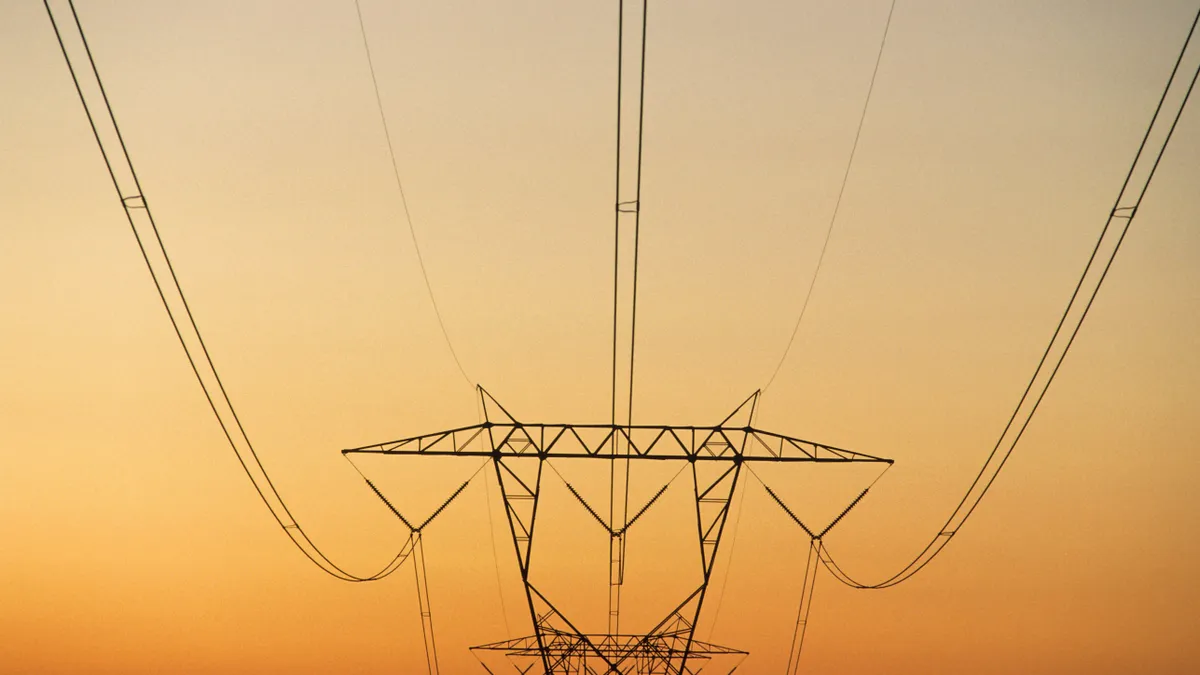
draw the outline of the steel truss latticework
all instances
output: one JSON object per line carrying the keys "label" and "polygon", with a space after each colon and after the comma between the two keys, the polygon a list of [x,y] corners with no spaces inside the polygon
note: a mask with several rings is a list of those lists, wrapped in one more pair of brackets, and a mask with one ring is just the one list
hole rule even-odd
{"label": "steel truss latticework", "polygon": [[[664,425],[530,424],[519,422],[487,392],[479,387],[485,421],[477,425],[345,450],[344,455],[362,454],[487,457],[498,481],[534,634],[474,647],[475,652],[502,652],[521,673],[565,674],[680,675],[745,657],[746,652],[699,641],[694,634],[724,534],[731,502],[746,467],[795,462],[824,463],[866,462],[890,464],[891,460],[756,429],[751,425],[758,398],[757,391],[718,425],[705,427]],[[549,461],[560,458],[587,459],[610,464],[619,460],[678,462],[690,476],[699,558],[700,584],[654,627],[642,634],[611,631],[605,635],[585,632],[531,582],[530,572],[541,497]],[[567,482],[567,488],[614,539],[623,536],[669,487],[666,483],[638,510],[627,512],[622,520],[606,520]]]}

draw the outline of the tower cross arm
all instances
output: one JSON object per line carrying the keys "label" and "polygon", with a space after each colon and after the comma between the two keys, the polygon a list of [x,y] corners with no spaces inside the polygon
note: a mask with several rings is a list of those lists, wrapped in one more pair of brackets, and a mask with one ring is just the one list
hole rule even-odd
{"label": "tower cross arm", "polygon": [[627,425],[595,424],[555,424],[488,421],[474,425],[342,450],[343,454],[366,454],[489,457],[500,459],[508,457],[567,458],[712,461],[724,462],[871,462],[891,464],[893,460],[745,426]]}

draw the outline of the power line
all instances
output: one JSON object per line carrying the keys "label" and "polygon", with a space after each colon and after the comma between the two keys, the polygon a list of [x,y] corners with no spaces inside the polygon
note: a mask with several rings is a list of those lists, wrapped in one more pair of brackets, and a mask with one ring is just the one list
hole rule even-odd
{"label": "power line", "polygon": [[[364,474],[347,454],[342,454],[365,481],[371,490],[410,531],[407,545],[414,560],[414,570],[419,610],[428,675],[439,675],[440,669],[436,644],[430,595],[423,543],[424,529],[435,519],[480,475],[489,462],[485,460],[473,474],[454,491],[419,524],[415,524],[401,513],[375,484]],[[488,482],[484,473],[485,487]],[[501,605],[503,608],[503,596],[501,596]],[[497,582],[499,572],[497,566]]]}
{"label": "power line", "polygon": [[764,394],[777,377],[795,342],[819,275],[832,235],[851,171],[879,69],[896,3],[892,0],[886,20],[875,63],[847,163],[816,265],[803,299],[798,317],[784,350],[762,390]]}
{"label": "power line", "polygon": [[[505,628],[505,634],[511,633],[501,579],[501,573],[494,526],[492,501],[490,489],[490,483],[485,475],[484,483],[485,487],[485,496],[488,519],[489,532],[494,572],[495,572],[496,588]],[[483,397],[478,395],[475,399],[477,406],[477,420],[481,425],[486,419]]]}
{"label": "power line", "polygon": [[785,675],[796,675],[799,670],[799,660],[803,647],[817,574],[820,568],[820,555],[823,545],[822,539],[818,537],[810,540],[807,554],[805,571],[802,583],[800,604],[797,613],[797,619],[793,633]]}
{"label": "power line", "polygon": [[[262,464],[239,418],[203,339],[145,197],[72,0],[67,0],[74,26],[89,66],[91,80],[103,103],[104,118],[98,120],[85,92],[49,0],[42,0],[104,162],[159,297],[195,376],[226,440],[257,493],[283,531],[300,551],[324,572],[344,581],[361,582],[381,579],[393,573],[411,555],[412,547],[406,544],[378,573],[366,576],[349,573],[332,561],[313,541],[296,520]],[[97,123],[106,125],[105,134],[116,138],[122,164],[115,167]],[[166,274],[159,270],[151,258],[152,254],[165,264]],[[173,299],[182,310],[173,306]],[[222,404],[229,417],[222,413]],[[189,339],[199,348],[189,345]]]}
{"label": "power line", "polygon": [[[617,100],[614,187],[613,321],[610,423],[617,425],[619,352],[621,308],[621,282],[622,224],[623,216],[632,216],[633,233],[630,295],[628,373],[625,426],[632,424],[636,355],[637,302],[640,243],[640,227],[646,70],[646,44],[649,0],[642,0],[640,35],[641,44],[637,46],[638,66],[637,115],[635,119],[636,153],[631,169],[634,173],[634,191],[631,199],[623,199],[622,164],[625,69],[625,41],[626,17],[624,0],[618,1],[617,43]],[[628,518],[630,464],[625,459],[623,487],[619,485],[620,472],[618,454],[614,453],[610,467],[609,529],[615,532],[624,530],[616,521]],[[610,631],[618,633],[620,590],[623,580],[625,539],[623,534],[616,534],[610,543]],[[618,494],[624,492],[620,508],[618,512]]]}
{"label": "power line", "polygon": [[[851,171],[882,58],[896,3],[892,0],[886,20],[868,88],[843,176],[815,269],[806,290],[799,314],[784,350],[762,390],[766,391],[775,380],[788,356],[795,341],[808,306],[830,241]],[[709,631],[714,630],[719,615],[728,580],[733,554],[733,543],[727,560],[723,584],[714,613],[713,624]],[[803,628],[807,619],[805,590],[802,590],[801,609],[803,621],[798,616],[797,631],[799,646],[803,645]],[[786,672],[792,673],[793,658],[798,660],[799,649],[794,635],[793,643],[789,653],[789,662]],[[740,507],[731,536],[735,543],[742,512]],[[812,565],[811,555],[805,574],[805,587],[809,588],[809,569]]]}
{"label": "power line", "polygon": [[[627,422],[632,425],[636,339],[638,277],[642,176],[644,124],[646,38],[649,0],[643,0],[643,7],[639,84],[635,202],[636,208],[634,215],[634,240],[632,269],[631,322],[628,407]],[[628,481],[625,488],[628,490]]]}
{"label": "power line", "polygon": [[[858,588],[886,588],[901,583],[916,574],[937,556],[962,527],[991,487],[1033,418],[1081,328],[1121,246],[1157,169],[1200,74],[1199,60],[1156,151],[1146,152],[1150,138],[1161,128],[1160,115],[1170,94],[1178,89],[1176,77],[1192,42],[1200,16],[1198,10],[1106,222],[1054,331],[1028,383],[988,457],[966,492],[945,523],[920,553],[898,572],[878,583],[865,584],[850,578],[825,549],[822,553],[822,563],[844,584]],[[1139,176],[1140,187],[1133,187],[1135,174]],[[1142,167],[1151,155],[1153,159],[1148,169]],[[1111,248],[1101,254],[1106,245]]]}
{"label": "power line", "polygon": [[414,547],[414,571],[417,588],[418,605],[421,622],[423,642],[425,653],[428,675],[440,675],[440,667],[437,652],[426,565],[423,547],[423,534],[418,531],[412,536],[415,540]]}
{"label": "power line", "polygon": [[624,74],[624,29],[625,23],[624,0],[618,3],[618,14],[616,118],[614,236],[612,362],[610,423],[617,424],[617,385],[620,306],[621,228],[622,213],[633,216],[632,283],[630,294],[630,324],[627,415],[626,424],[632,423],[636,341],[638,280],[640,244],[640,224],[644,138],[644,111],[646,75],[646,50],[649,0],[642,1],[641,37],[638,79],[638,108],[636,122],[636,159],[633,167],[635,179],[633,200],[622,200],[622,133]]}
{"label": "power line", "polygon": [[617,78],[616,107],[615,188],[614,193],[616,201],[614,212],[613,301],[613,314],[611,382],[611,410],[610,423],[616,425],[618,350],[619,288],[620,251],[621,230],[620,226],[621,214],[620,196],[621,192],[621,147],[622,143],[621,126],[622,114],[624,34],[624,0],[620,0],[618,4]]}
{"label": "power line", "polygon": [[359,0],[354,0],[359,27],[384,136],[389,155],[395,183],[400,199],[405,219],[430,303],[432,307],[446,345],[459,371],[473,390],[475,383],[465,370],[450,337],[434,294],[418,240],[403,186],[393,143],[391,136],[374,66],[364,20]]}
{"label": "power line", "polygon": [[[765,392],[775,380],[791,350],[806,312],[831,236],[850,174],[879,69],[896,3],[892,0],[886,20],[864,103],[835,204],[826,232],[818,260],[804,297],[798,317],[783,353],[761,391]],[[711,630],[715,630],[716,621],[720,611],[730,571],[733,554],[733,543],[731,543],[731,551],[725,567],[724,581],[716,606]],[[740,507],[732,533],[732,539],[735,544],[742,511]],[[741,500],[744,500],[744,488]]]}
{"label": "power line", "polygon": [[490,542],[498,596],[506,635],[510,634],[511,630],[508,620],[499,564],[491,500],[490,483],[486,475],[484,480]]}
{"label": "power line", "polygon": [[730,577],[740,524],[744,510],[746,488],[743,483],[740,488],[737,505],[737,516],[735,517],[730,537],[729,553],[725,561],[722,584],[717,599],[709,629],[709,639],[711,639],[716,627],[719,618]]}

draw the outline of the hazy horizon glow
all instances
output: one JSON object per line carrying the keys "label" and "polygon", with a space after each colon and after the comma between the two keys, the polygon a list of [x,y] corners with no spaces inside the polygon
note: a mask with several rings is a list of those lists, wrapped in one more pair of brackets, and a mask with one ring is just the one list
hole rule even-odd
{"label": "hazy horizon glow", "polygon": [[[320,575],[281,536],[224,444],[155,296],[39,3],[0,7],[0,471],[0,671],[31,673],[230,673],[425,672],[411,569],[379,584],[344,585]],[[762,404],[760,426],[897,460],[894,467],[828,542],[856,576],[894,572],[941,523],[983,460],[1044,347],[1131,160],[1194,11],[1192,3],[900,3],[825,267],[793,352]],[[444,347],[399,209],[351,2],[165,2],[79,3],[80,13],[148,197],[216,362],[278,487],[321,544],[358,572],[382,564],[406,535],[337,450],[476,422],[476,401]],[[1200,115],[1193,100],[1078,342],[997,487],[946,553],[921,575],[894,590],[860,593],[819,578],[801,672],[1184,673],[1200,669],[1194,626],[1200,623],[1200,491],[1200,350]],[[608,420],[615,3],[363,3],[406,192],[445,323],[467,371],[518,416],[549,421]],[[793,326],[837,190],[889,3],[703,2],[653,4],[649,45],[636,419],[667,423],[714,424],[768,378]],[[511,553],[493,485],[475,481],[427,535],[427,552],[443,673],[480,672],[466,646],[530,633]],[[787,655],[807,541],[752,482],[743,495],[736,547],[721,554],[716,592],[729,580],[718,620],[702,619],[699,637],[752,652],[739,674],[780,672]],[[653,616],[657,597],[685,583],[672,567],[686,552],[671,519],[688,505],[672,490],[634,544],[635,616]],[[546,555],[547,583],[585,615],[603,604],[574,580],[596,573],[578,553],[603,544],[564,507],[545,527],[562,545]],[[464,470],[368,457],[359,466],[418,511]],[[785,478],[817,521],[871,476],[813,470]]]}

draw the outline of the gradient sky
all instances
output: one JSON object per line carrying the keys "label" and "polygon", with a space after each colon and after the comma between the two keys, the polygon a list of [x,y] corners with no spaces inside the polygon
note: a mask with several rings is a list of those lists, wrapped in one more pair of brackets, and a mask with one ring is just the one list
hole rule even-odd
{"label": "gradient sky", "polygon": [[[322,576],[289,545],[239,470],[196,386],[128,230],[40,3],[0,2],[0,543],[0,671],[30,673],[423,673],[419,621],[410,569],[378,584],[347,585]],[[1114,198],[1195,10],[1194,2],[899,2],[841,215],[799,341],[761,407],[761,427],[896,459],[896,465],[828,541],[852,573],[875,579],[898,569],[942,523],[991,447],[1049,336]],[[364,572],[390,554],[405,534],[336,451],[351,446],[476,422],[475,400],[443,345],[400,214],[352,2],[121,2],[79,2],[81,17],[148,197],[207,341],[264,461],[301,522],[340,562]],[[1004,475],[960,536],[928,570],[891,591],[853,591],[819,578],[803,673],[1180,673],[1200,671],[1200,490],[1200,113],[1192,102],[1082,334]],[[383,96],[430,278],[465,369],[523,419],[604,421],[608,408],[614,2],[389,3],[363,0]],[[888,7],[886,2],[690,2],[653,4],[648,59],[637,419],[713,424],[767,379],[787,340],[829,219]],[[484,484],[476,482],[427,535],[443,673],[476,672],[466,646],[527,633],[510,546],[500,538],[498,591]],[[754,652],[739,673],[778,673],[786,657],[806,542],[761,490],[748,489],[719,621],[702,620],[699,636]],[[647,528],[645,555],[633,562],[653,584],[666,584],[675,547],[668,504]],[[414,487],[413,468],[382,460],[362,466],[395,492]],[[829,498],[858,478],[816,474],[788,480]],[[573,557],[560,552],[557,585],[569,589]]]}

